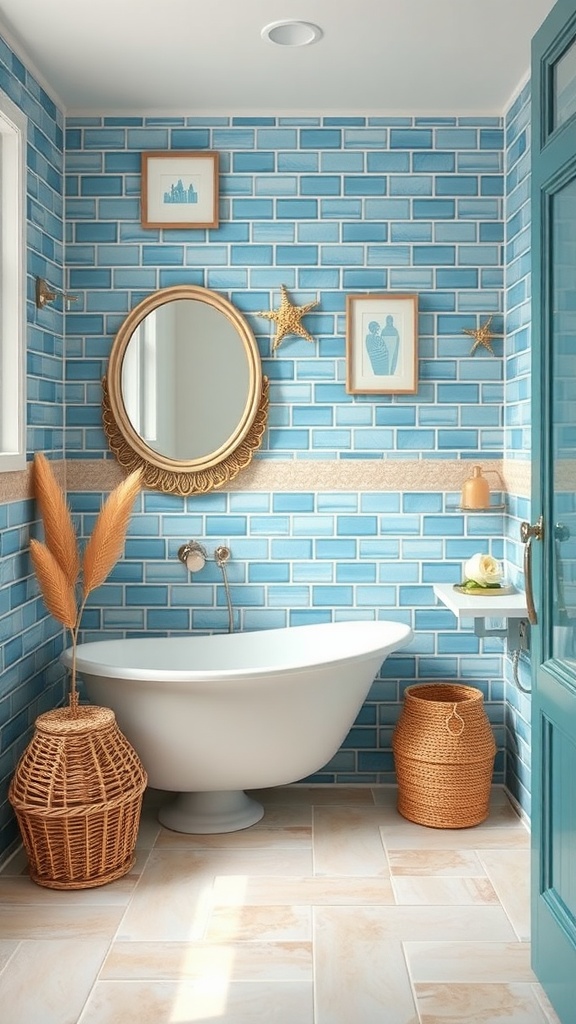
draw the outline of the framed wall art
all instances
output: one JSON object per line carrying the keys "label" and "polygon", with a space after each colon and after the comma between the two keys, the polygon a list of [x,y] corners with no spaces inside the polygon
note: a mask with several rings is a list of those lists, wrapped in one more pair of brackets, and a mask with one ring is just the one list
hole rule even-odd
{"label": "framed wall art", "polygon": [[346,300],[346,391],[353,394],[390,394],[415,393],[418,387],[417,378],[418,353],[417,348],[417,296],[412,294],[380,293],[376,294],[348,294]]}
{"label": "framed wall art", "polygon": [[213,228],[218,226],[218,154],[214,152],[183,152],[179,153],[162,151],[142,153],[142,176],[141,217],[143,226],[147,228]]}

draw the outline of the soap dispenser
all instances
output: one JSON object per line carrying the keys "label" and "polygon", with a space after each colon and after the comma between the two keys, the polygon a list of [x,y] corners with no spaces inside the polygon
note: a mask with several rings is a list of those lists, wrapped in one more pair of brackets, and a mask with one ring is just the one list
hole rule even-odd
{"label": "soap dispenser", "polygon": [[462,489],[461,507],[465,509],[488,509],[490,506],[490,490],[488,482],[482,474],[482,469],[480,465],[473,466],[472,475],[465,480]]}

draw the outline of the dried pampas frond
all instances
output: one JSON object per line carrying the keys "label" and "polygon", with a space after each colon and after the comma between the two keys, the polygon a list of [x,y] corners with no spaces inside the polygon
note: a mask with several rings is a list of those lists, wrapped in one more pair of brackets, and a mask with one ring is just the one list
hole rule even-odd
{"label": "dried pampas frond", "polygon": [[74,586],[78,578],[80,566],[76,536],[70,511],[49,462],[42,453],[36,453],[34,459],[34,478],[36,495],[43,521],[46,545],[60,567],[70,585]]}
{"label": "dried pampas frond", "polygon": [[142,471],[138,469],[118,485],[109,495],[98,517],[93,531],[84,551],[82,601],[79,608],[76,592],[80,563],[76,536],[71,516],[62,491],[45,456],[38,452],[34,459],[36,494],[44,523],[46,544],[34,539],[30,541],[31,557],[45,603],[50,613],[71,632],[73,653],[69,701],[72,714],[77,714],[78,698],[76,683],[76,646],[83,612],[88,594],[105,580],[122,551],[133,502],[140,489]]}
{"label": "dried pampas frond", "polygon": [[84,601],[91,591],[103,583],[116,562],[122,550],[134,500],[140,489],[142,472],[140,468],[131,474],[111,492],[101,510],[85,549],[83,559],[83,595]]}
{"label": "dried pampas frond", "polygon": [[68,580],[58,562],[46,545],[32,538],[30,542],[31,555],[34,567],[46,605],[51,614],[67,628],[74,631],[77,623],[78,611],[74,587]]}

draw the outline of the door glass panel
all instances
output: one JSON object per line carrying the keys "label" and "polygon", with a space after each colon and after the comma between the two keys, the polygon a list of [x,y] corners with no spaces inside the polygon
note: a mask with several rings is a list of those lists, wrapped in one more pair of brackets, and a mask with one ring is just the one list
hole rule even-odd
{"label": "door glass panel", "polygon": [[574,269],[576,262],[576,178],[552,197],[553,266],[551,343],[552,363],[552,400],[551,404],[554,480],[550,542],[553,546],[552,564],[554,573],[552,653],[553,657],[576,662],[576,366],[576,280]]}
{"label": "door glass panel", "polygon": [[554,122],[553,128],[558,128],[576,112],[576,40],[554,65],[553,72]]}

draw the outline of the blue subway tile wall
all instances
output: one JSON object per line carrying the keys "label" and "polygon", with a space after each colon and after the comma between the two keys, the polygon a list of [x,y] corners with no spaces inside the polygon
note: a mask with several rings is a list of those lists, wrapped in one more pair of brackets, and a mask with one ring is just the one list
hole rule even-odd
{"label": "blue subway tile wall", "polygon": [[[412,626],[416,634],[411,646],[386,660],[343,750],[310,781],[374,783],[395,781],[390,740],[406,684],[434,679],[462,679],[482,689],[499,748],[494,780],[503,781],[504,722],[502,656],[498,642],[478,639],[470,630],[460,631],[451,612],[435,600],[432,583],[438,581],[459,582],[463,563],[472,551],[485,550],[502,557],[502,518],[495,529],[486,516],[466,517],[456,511],[458,496],[455,492],[396,493],[364,492],[285,492],[274,494],[237,491],[177,499],[145,492],[136,500],[124,553],[107,582],[90,596],[83,638],[90,641],[107,638],[227,632],[228,614],[222,575],[213,560],[215,548],[224,543],[232,549],[227,569],[231,590],[235,630],[253,630],[357,618],[402,621]],[[80,534],[88,535],[103,495],[77,491],[69,496]],[[204,544],[211,558],[202,571],[191,576],[177,558],[178,547],[192,536]],[[474,518],[488,523],[484,531],[469,532]],[[445,524],[456,523],[455,531],[436,529],[440,512]]]}
{"label": "blue subway tile wall", "polygon": [[[531,451],[531,381],[530,377],[531,321],[531,262],[530,255],[531,233],[530,200],[530,86],[528,82],[511,105],[505,116],[505,182],[506,198],[505,251],[506,295],[505,436],[505,459],[529,466]],[[517,687],[510,661],[505,658],[506,740],[506,785],[526,813],[530,814],[530,696]],[[514,568],[516,579],[522,583],[522,546],[520,542],[520,523],[524,520],[532,521],[531,502],[527,497],[511,493],[505,527],[505,554],[508,564]],[[526,690],[530,685],[530,667],[528,657],[523,654],[518,665],[518,676],[521,686]]]}
{"label": "blue subway tile wall", "polygon": [[[144,118],[136,129],[128,123],[108,127],[106,118],[69,119],[67,134],[68,287],[79,297],[67,318],[68,345],[79,366],[67,372],[66,411],[72,457],[104,458],[108,446],[98,425],[100,410],[96,385],[105,370],[109,349],[124,313],[155,288],[188,282],[206,286],[226,295],[245,314],[257,338],[265,372],[284,386],[271,388],[271,428],[257,457],[330,458],[389,456],[401,452],[407,457],[500,458],[503,442],[502,404],[490,386],[503,380],[502,340],[495,341],[496,359],[482,349],[472,356],[464,328],[475,328],[490,313],[500,334],[503,310],[503,130],[453,119],[450,126],[403,117],[402,126],[376,125],[373,118],[309,120],[251,119],[204,119],[202,130],[177,124],[158,129],[157,118]],[[382,290],[419,293],[420,388],[415,396],[387,396],[378,401],[345,391],[345,293]],[[140,224],[139,169],[141,151],[177,148],[191,131],[197,148],[218,150],[223,171],[220,177],[220,227],[200,230],[143,229]],[[281,283],[287,285],[294,303],[319,302],[303,320],[315,342],[289,337],[273,352],[274,325],[255,313],[279,305]],[[439,403],[438,390],[447,379],[463,390],[452,402],[452,414],[441,424],[430,413]],[[387,405],[403,407],[403,419],[382,415]],[[470,405],[485,408],[486,422],[474,422]],[[468,381],[479,382],[473,395]],[[358,411],[358,422],[346,409]]]}
{"label": "blue subway tile wall", "polygon": [[[27,330],[27,458],[40,449],[57,460],[62,460],[64,443],[63,398],[63,315],[61,301],[38,310],[35,304],[35,276],[41,276],[58,289],[64,288],[63,249],[63,115],[55,103],[2,38],[0,38],[0,68],[3,90],[27,115],[27,271],[26,294]],[[39,593],[28,555],[29,536],[37,527],[32,500],[13,498],[9,480],[18,474],[0,475],[0,858],[11,850],[18,837],[17,825],[7,798],[8,786],[18,759],[31,736],[36,715],[62,702],[64,691],[63,672],[57,660],[63,645],[63,630],[47,612]]]}
{"label": "blue subway tile wall", "polygon": [[[139,126],[108,124],[106,118],[70,119],[67,134],[69,180],[67,206],[69,283],[79,299],[67,317],[68,364],[66,378],[67,454],[70,459],[110,459],[101,424],[99,382],[123,314],[155,288],[182,283],[201,284],[224,294],[243,312],[253,329],[271,385],[269,427],[256,460],[501,459],[503,447],[503,342],[497,338],[494,357],[484,349],[471,354],[471,339],[462,332],[493,314],[495,331],[503,328],[503,254],[504,137],[502,120],[387,118],[249,118],[158,123],[158,118],[144,118]],[[381,494],[373,491],[257,492],[237,490],[187,500],[145,493],[132,522],[124,559],[106,585],[91,598],[86,638],[227,629],[225,594],[212,566],[191,581],[175,557],[180,543],[196,536],[210,548],[226,542],[233,551],[230,572],[236,628],[249,629],[360,617],[389,618],[411,623],[416,631],[411,649],[388,660],[344,748],[314,781],[392,781],[391,733],[406,684],[428,678],[461,678],[482,687],[498,739],[497,779],[505,772],[502,646],[459,629],[451,612],[436,603],[432,586],[436,580],[458,582],[463,560],[482,548],[502,558],[503,517],[465,517],[455,511],[458,495],[446,492]],[[349,395],[345,387],[345,293],[374,291],[418,292],[419,384],[417,395]],[[221,157],[220,227],[206,230],[145,230],[141,227],[137,169],[141,151],[188,147],[217,150]],[[296,304],[319,303],[303,320],[315,341],[291,337],[273,351],[274,328],[255,311],[278,307],[283,283]],[[70,495],[83,533],[90,531],[96,496],[79,491]]]}

